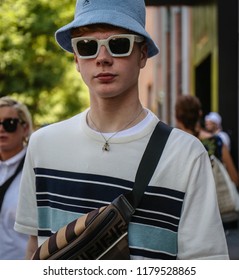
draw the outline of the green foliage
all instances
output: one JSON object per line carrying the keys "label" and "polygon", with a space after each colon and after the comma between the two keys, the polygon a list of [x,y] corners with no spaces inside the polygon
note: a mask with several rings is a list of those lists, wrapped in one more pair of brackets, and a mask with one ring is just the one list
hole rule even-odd
{"label": "green foliage", "polygon": [[44,123],[49,123],[58,121],[71,116],[83,110],[88,104],[88,95],[85,87],[77,72],[74,68],[73,55],[65,52],[59,47],[54,38],[54,34],[57,29],[72,20],[75,6],[75,1],[63,0],[59,1],[39,0],[34,1],[30,0],[1,0],[0,9],[1,20],[0,29],[0,96],[10,95],[26,103],[32,114],[34,122],[38,126]]}

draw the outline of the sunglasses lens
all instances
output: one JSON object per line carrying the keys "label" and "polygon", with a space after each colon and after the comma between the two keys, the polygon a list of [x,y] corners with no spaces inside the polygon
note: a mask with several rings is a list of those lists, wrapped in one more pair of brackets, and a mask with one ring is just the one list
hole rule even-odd
{"label": "sunglasses lens", "polygon": [[17,128],[18,123],[18,119],[5,119],[2,123],[4,129],[8,132],[15,132]]}
{"label": "sunglasses lens", "polygon": [[91,56],[95,55],[97,51],[98,45],[97,41],[93,40],[89,40],[85,39],[77,42],[77,48],[78,52],[82,57],[87,56]]}
{"label": "sunglasses lens", "polygon": [[118,55],[127,54],[129,52],[130,48],[130,40],[127,38],[112,38],[109,42],[109,46],[111,51],[113,54]]}

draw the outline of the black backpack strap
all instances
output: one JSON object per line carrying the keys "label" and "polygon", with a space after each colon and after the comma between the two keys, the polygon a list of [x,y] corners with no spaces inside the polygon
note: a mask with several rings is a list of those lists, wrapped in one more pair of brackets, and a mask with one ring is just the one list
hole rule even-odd
{"label": "black backpack strap", "polygon": [[135,208],[139,205],[145,190],[149,183],[157,166],[165,146],[168,138],[173,128],[160,121],[156,126],[154,130],[148,143],[139,165],[136,175],[135,179],[135,183],[132,191],[125,195],[125,196],[132,206]]}
{"label": "black backpack strap", "polygon": [[1,210],[2,205],[4,197],[4,196],[7,190],[15,178],[22,169],[24,164],[25,156],[24,156],[20,162],[16,170],[12,176],[4,183],[0,187],[0,212]]}

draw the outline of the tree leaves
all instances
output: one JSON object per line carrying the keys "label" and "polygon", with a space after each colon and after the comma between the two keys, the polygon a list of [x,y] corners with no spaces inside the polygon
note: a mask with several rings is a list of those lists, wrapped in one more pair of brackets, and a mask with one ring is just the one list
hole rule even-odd
{"label": "tree leaves", "polygon": [[[64,0],[60,1],[38,0],[34,1],[30,0],[2,0],[0,6],[1,23],[0,42],[0,96],[10,95],[25,103],[29,108],[32,114],[34,122],[38,127],[44,123],[55,122],[71,116],[83,110],[88,104],[88,95],[85,87],[74,67],[73,56],[63,51],[55,41],[54,34],[56,30],[73,19],[75,5],[75,1],[70,1]],[[74,78],[76,82],[72,81]]]}

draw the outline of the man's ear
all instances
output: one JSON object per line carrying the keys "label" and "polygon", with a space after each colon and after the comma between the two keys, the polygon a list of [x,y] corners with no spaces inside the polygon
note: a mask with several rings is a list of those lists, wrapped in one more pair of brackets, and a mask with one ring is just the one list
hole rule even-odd
{"label": "man's ear", "polygon": [[146,43],[144,43],[141,47],[140,53],[141,57],[140,58],[140,68],[144,68],[146,64],[148,57],[147,52],[148,54],[148,48]]}
{"label": "man's ear", "polygon": [[80,67],[79,66],[78,59],[75,53],[74,54],[74,59],[77,71],[80,72]]}

